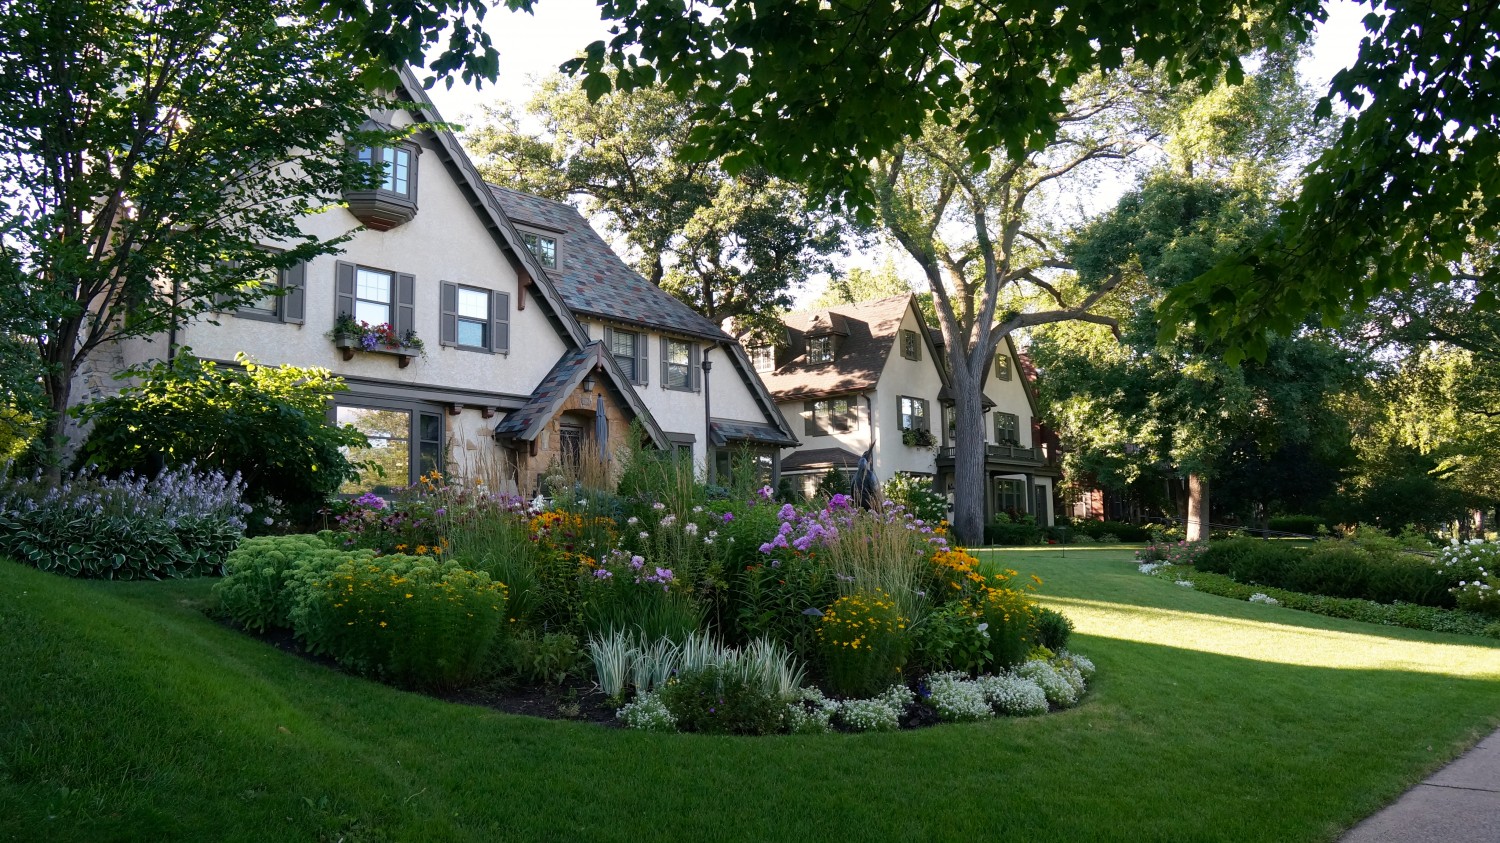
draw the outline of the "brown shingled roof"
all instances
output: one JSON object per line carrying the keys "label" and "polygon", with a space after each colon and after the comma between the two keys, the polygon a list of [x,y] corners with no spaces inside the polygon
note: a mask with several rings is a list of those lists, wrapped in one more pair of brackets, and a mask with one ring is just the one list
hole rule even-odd
{"label": "brown shingled roof", "polygon": [[[791,313],[783,318],[790,346],[777,349],[777,367],[774,372],[762,373],[763,380],[777,402],[809,397],[864,391],[875,387],[895,342],[898,331],[912,300],[910,293],[886,298],[830,308]],[[829,333],[830,327],[837,334],[837,353],[831,363],[811,364],[806,361],[808,333]]]}

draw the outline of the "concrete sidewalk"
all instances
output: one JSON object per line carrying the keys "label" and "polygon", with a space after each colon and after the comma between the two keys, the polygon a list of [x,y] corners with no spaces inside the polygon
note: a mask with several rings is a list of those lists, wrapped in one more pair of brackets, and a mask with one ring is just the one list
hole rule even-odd
{"label": "concrete sidewalk", "polygon": [[1486,738],[1465,754],[1404,794],[1395,802],[1357,825],[1341,838],[1341,843],[1495,843],[1500,840],[1500,730]]}

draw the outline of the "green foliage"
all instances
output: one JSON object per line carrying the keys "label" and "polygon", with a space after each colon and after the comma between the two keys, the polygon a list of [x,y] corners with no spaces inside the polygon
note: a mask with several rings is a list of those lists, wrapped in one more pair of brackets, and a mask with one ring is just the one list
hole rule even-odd
{"label": "green foliage", "polygon": [[1037,526],[1035,517],[1030,515],[1022,515],[1015,517],[1003,512],[997,512],[991,524],[986,527],[986,543],[996,545],[1033,545],[1041,542],[1043,535],[1042,529]]}
{"label": "green foliage", "polygon": [[0,553],[35,567],[69,576],[108,579],[164,579],[215,573],[244,535],[247,506],[241,503],[242,483],[217,473],[194,474],[191,466],[164,472],[153,479],[128,474],[115,480],[86,475],[65,478],[57,487],[36,477],[28,480],[8,478],[0,471]]}
{"label": "green foliage", "polygon": [[1420,557],[1382,548],[1372,549],[1332,540],[1319,542],[1311,551],[1280,542],[1243,538],[1211,543],[1195,563],[1200,570],[1224,574],[1240,582],[1337,597],[1355,597],[1382,603],[1402,602],[1441,607],[1453,605],[1448,579]]}
{"label": "green foliage", "polygon": [[228,556],[224,568],[224,578],[213,587],[222,611],[237,623],[249,630],[264,632],[272,628],[290,629],[293,594],[289,579],[300,571],[321,571],[331,569],[344,560],[367,562],[375,556],[372,551],[351,552],[335,549],[321,536],[294,535],[281,537],[260,537],[246,540]]}
{"label": "green foliage", "polygon": [[253,502],[275,498],[287,503],[304,521],[347,479],[356,479],[359,467],[347,459],[345,449],[366,447],[365,437],[351,426],[338,427],[328,419],[327,405],[333,396],[347,387],[327,369],[260,365],[238,354],[236,367],[221,367],[182,350],[172,361],[157,363],[134,373],[142,381],[110,397],[78,407],[77,416],[92,427],[78,455],[79,462],[104,472],[139,471],[160,460],[171,467],[195,463],[201,468],[241,474]]}
{"label": "green foliage", "polygon": [[1074,628],[1072,621],[1060,612],[1046,608],[1039,608],[1034,617],[1034,640],[1038,646],[1056,652],[1065,651]]}
{"label": "green foliage", "polygon": [[1024,662],[1034,643],[1037,607],[1023,590],[1002,587],[985,589],[977,603],[987,626],[991,663],[995,668],[1008,668]]}
{"label": "green foliage", "polygon": [[[801,658],[811,660],[817,653],[818,617],[810,612],[834,602],[838,595],[837,583],[831,571],[803,555],[788,555],[775,561],[758,559],[744,566],[731,569],[727,621],[735,639],[748,641],[762,636],[784,643]],[[759,533],[757,540],[774,531],[774,525],[771,530]],[[746,543],[747,547],[754,549],[755,544]]]}
{"label": "green foliage", "polygon": [[702,611],[694,602],[689,591],[697,580],[678,577],[672,569],[646,564],[645,558],[616,550],[604,557],[597,566],[585,570],[579,576],[580,619],[584,631],[591,636],[602,636],[612,633],[638,632],[649,641],[665,639],[681,642],[702,625]]}
{"label": "green foliage", "polygon": [[1301,535],[1315,535],[1328,528],[1327,520],[1320,516],[1314,515],[1283,515],[1270,518],[1267,523],[1268,528],[1274,533],[1287,533]]}
{"label": "green foliage", "polygon": [[815,494],[819,499],[826,500],[830,499],[835,495],[848,495],[851,491],[850,477],[845,472],[837,468],[831,468],[820,477],[816,486]]}
{"label": "green foliage", "polygon": [[898,473],[887,480],[882,489],[884,495],[887,500],[904,507],[906,511],[927,524],[936,525],[946,519],[948,504],[946,498],[933,490],[930,480],[912,474]]}
{"label": "green foliage", "polygon": [[907,619],[901,616],[897,603],[886,592],[847,595],[834,602],[820,617],[817,632],[821,668],[829,690],[836,694],[852,697],[874,696],[900,680],[900,672],[907,659],[910,637],[907,631]]}
{"label": "green foliage", "polygon": [[913,638],[913,661],[929,672],[956,670],[972,675],[983,673],[992,662],[987,631],[980,629],[984,614],[968,601],[957,600],[946,603],[931,612],[915,630]]}
{"label": "green foliage", "polygon": [[366,559],[347,558],[332,568],[300,569],[292,579],[293,599],[290,614],[297,636],[309,652],[329,656],[353,670],[379,675],[399,684],[438,689],[461,687],[482,677],[489,663],[491,647],[505,629],[506,586],[491,581],[488,575],[426,557],[393,555]]}
{"label": "green foliage", "polygon": [[764,735],[777,733],[786,729],[787,705],[785,700],[736,672],[709,666],[679,674],[660,691],[660,699],[675,717],[680,731],[720,734]]}
{"label": "green foliage", "polygon": [[533,630],[523,630],[501,642],[497,648],[493,662],[502,674],[513,674],[527,684],[560,685],[570,677],[582,675],[588,663],[588,657],[580,645],[579,639],[574,634],[555,632],[539,633]]}

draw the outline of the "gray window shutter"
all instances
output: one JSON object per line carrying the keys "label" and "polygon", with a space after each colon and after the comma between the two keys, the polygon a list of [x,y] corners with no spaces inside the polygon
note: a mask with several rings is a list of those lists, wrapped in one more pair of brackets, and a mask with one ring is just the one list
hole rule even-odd
{"label": "gray window shutter", "polygon": [[281,302],[282,306],[283,320],[288,323],[303,324],[305,320],[306,262],[300,262],[283,271],[284,285],[286,291]]}
{"label": "gray window shutter", "polygon": [[643,386],[649,384],[649,335],[644,332],[637,332],[636,337],[636,372],[637,378],[635,383]]}
{"label": "gray window shutter", "polygon": [[456,310],[457,306],[457,285],[449,282],[440,282],[440,307],[441,311],[440,322],[440,345],[447,346],[456,345],[457,322]]}
{"label": "gray window shutter", "polygon": [[347,316],[352,317],[354,312],[355,292],[355,265],[339,261],[336,265],[336,317]]}
{"label": "gray window shutter", "polygon": [[694,392],[701,392],[701,367],[700,362],[701,348],[694,344],[690,346],[689,371],[689,381],[691,388]]}
{"label": "gray window shutter", "polygon": [[414,329],[414,319],[415,287],[414,276],[407,274],[397,274],[396,302],[396,322],[394,326],[398,337],[404,337],[407,332]]}
{"label": "gray window shutter", "polygon": [[805,419],[804,427],[805,435],[813,436],[818,435],[823,435],[825,432],[818,423],[816,415],[816,402],[810,401],[804,404]]}
{"label": "gray window shutter", "polygon": [[663,335],[660,340],[660,383],[663,387],[667,387],[669,383],[669,373],[668,369],[669,357],[669,340]]}
{"label": "gray window shutter", "polygon": [[492,332],[492,351],[508,353],[510,349],[510,297],[508,293],[502,292],[493,292],[491,298]]}
{"label": "gray window shutter", "polygon": [[931,431],[930,416],[930,409],[929,402],[925,399],[921,399],[920,404],[922,415],[921,427],[925,431]]}

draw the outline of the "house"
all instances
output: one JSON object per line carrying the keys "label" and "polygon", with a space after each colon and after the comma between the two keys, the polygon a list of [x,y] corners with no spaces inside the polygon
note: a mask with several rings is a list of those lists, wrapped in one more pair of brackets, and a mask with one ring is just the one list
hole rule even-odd
{"label": "house", "polygon": [[[388,165],[381,188],[344,196],[346,206],[302,219],[303,231],[330,239],[361,225],[339,254],[316,258],[265,281],[285,293],[193,321],[159,342],[132,341],[103,350],[80,371],[79,397],[86,400],[116,389],[108,375],[179,345],[206,359],[228,362],[243,351],[261,363],[327,367],[348,383],[329,411],[334,420],[362,429],[372,445],[360,458],[377,460],[387,473],[344,489],[404,485],[433,469],[489,481],[495,488],[532,495],[549,466],[593,450],[608,458],[636,422],[651,445],[678,453],[704,470],[726,469],[730,449],[749,448],[773,473],[781,450],[798,442],[736,342],[721,330],[630,270],[571,207],[486,184],[409,71],[401,74],[407,105],[370,116],[379,126],[434,124],[398,146],[358,150],[360,157]],[[395,338],[420,338],[420,350],[404,343],[368,346],[336,330],[358,322],[391,326]]]}
{"label": "house", "polygon": [[[781,472],[803,494],[811,494],[829,469],[851,473],[863,453],[870,452],[873,470],[882,481],[899,472],[929,480],[934,489],[952,498],[954,445],[951,433],[951,404],[941,333],[927,327],[912,295],[906,294],[866,302],[788,314],[783,320],[785,331],[776,344],[754,344],[748,351],[784,417],[792,420],[802,444],[782,454]],[[1055,448],[1039,447],[1034,397],[1019,369],[1014,347],[1008,338],[986,383],[986,517],[1004,511],[1036,514],[1040,522],[1050,524],[1057,510],[1052,500],[1059,473]]]}

